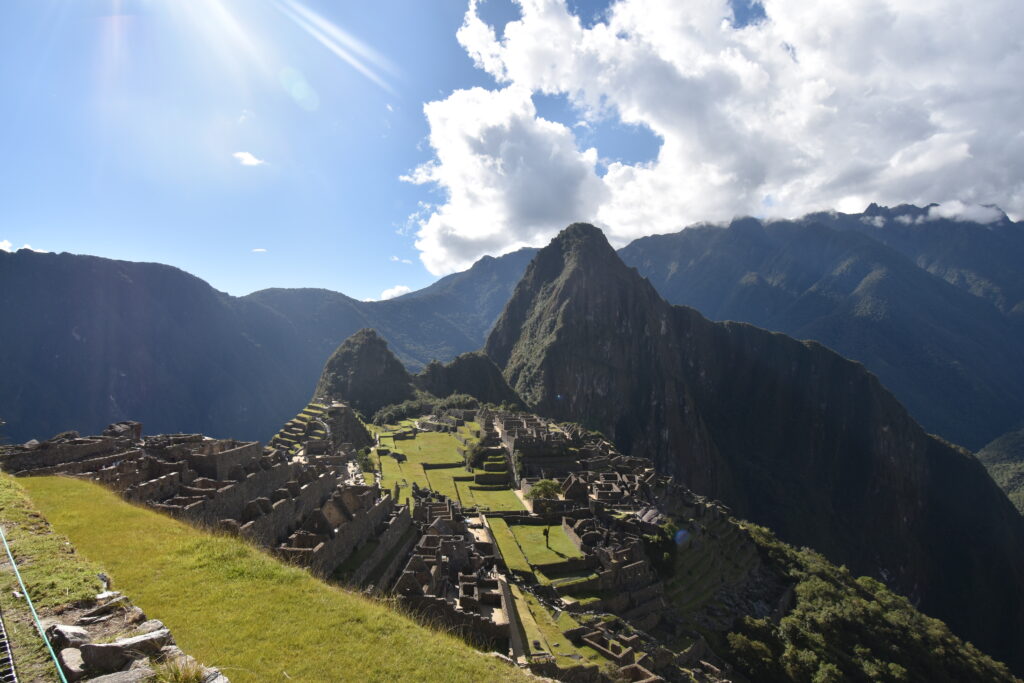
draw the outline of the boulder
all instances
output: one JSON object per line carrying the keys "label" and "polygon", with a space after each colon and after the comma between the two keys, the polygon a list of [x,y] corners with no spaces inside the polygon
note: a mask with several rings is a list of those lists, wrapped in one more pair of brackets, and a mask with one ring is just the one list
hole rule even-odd
{"label": "boulder", "polygon": [[121,669],[132,660],[157,654],[164,646],[174,644],[169,630],[165,628],[145,634],[119,640],[113,643],[101,644],[84,644],[81,649],[84,662],[87,669],[93,672],[112,672]]}
{"label": "boulder", "polygon": [[136,606],[132,606],[125,614],[125,619],[128,624],[140,624],[147,621],[146,613],[140,608]]}
{"label": "boulder", "polygon": [[134,635],[143,635],[155,632],[164,629],[165,627],[162,621],[155,619],[145,621],[138,626],[134,631]]}
{"label": "boulder", "polygon": [[89,679],[89,683],[138,683],[151,680],[156,676],[155,672],[147,666],[139,666],[126,671],[117,672]]}
{"label": "boulder", "polygon": [[88,632],[83,628],[76,626],[60,624],[54,624],[46,628],[45,633],[52,646],[56,650],[60,650],[66,648],[77,648],[92,641]]}
{"label": "boulder", "polygon": [[78,681],[85,676],[84,664],[80,650],[72,647],[59,649],[57,656],[60,665],[66,679],[70,682]]}

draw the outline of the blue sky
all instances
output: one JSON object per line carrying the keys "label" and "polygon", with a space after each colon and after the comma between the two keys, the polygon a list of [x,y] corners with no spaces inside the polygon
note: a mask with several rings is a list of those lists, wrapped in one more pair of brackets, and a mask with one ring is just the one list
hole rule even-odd
{"label": "blue sky", "polygon": [[[397,234],[430,190],[398,181],[398,177],[429,158],[422,104],[460,87],[493,84],[493,79],[476,68],[454,38],[466,8],[464,2],[307,2],[303,4],[377,52],[383,59],[360,59],[388,88],[382,87],[324,46],[270,2],[222,0],[223,14],[204,7],[219,3],[198,0],[5,0],[0,11],[0,151],[0,237],[13,245],[173,264],[205,279],[218,288],[238,295],[269,286],[318,286],[367,299],[398,283],[415,288],[435,279],[419,263],[410,236]],[[305,82],[313,95],[296,101],[285,87]],[[244,151],[266,163],[247,167],[231,155]],[[225,15],[233,16],[251,44],[234,35]],[[195,5],[193,17],[172,7],[177,1]]]}
{"label": "blue sky", "polygon": [[235,295],[267,287],[326,287],[361,299],[425,285],[488,254],[542,243],[570,220],[592,220],[619,246],[638,236],[741,215],[794,215],[825,208],[858,211],[870,201],[1000,205],[1017,219],[1024,210],[1024,133],[1021,128],[1024,19],[1018,2],[979,0],[968,13],[956,0],[936,0],[926,6],[906,0],[838,0],[818,8],[801,2],[733,0],[520,0],[387,0],[370,3],[334,0],[3,0],[0,17],[0,245],[174,264]]}

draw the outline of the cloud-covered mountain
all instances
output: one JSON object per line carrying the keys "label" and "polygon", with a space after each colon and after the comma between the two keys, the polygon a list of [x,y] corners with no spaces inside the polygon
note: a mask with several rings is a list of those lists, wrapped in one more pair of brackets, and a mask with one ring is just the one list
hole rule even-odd
{"label": "cloud-covered mountain", "polygon": [[[487,3],[471,2],[456,38],[477,67],[497,82],[494,87],[457,90],[424,106],[434,157],[409,174],[408,180],[442,189],[446,199],[419,213],[418,248],[428,269],[439,275],[466,267],[484,253],[496,254],[525,245],[540,246],[571,220],[588,220],[602,227],[615,247],[645,235],[670,232],[700,220],[727,221],[738,215],[793,217],[824,209],[860,211],[870,198],[884,202],[942,202],[946,212],[972,218],[985,212],[977,203],[997,203],[1018,220],[1024,215],[1024,138],[1019,133],[1024,97],[1020,36],[1024,30],[1024,13],[1000,0],[935,0],[910,7],[900,0],[838,0],[826,3],[619,0],[594,18],[564,0],[523,0],[513,21],[493,26]],[[653,141],[654,151],[637,158],[623,158],[623,138],[632,128]],[[736,16],[735,7],[754,4],[763,8],[763,17]]]}
{"label": "cloud-covered mountain", "polygon": [[801,339],[813,339],[866,366],[901,400],[925,428],[975,450],[1024,420],[1024,288],[1024,226],[1010,222],[996,209],[999,219],[990,223],[954,221],[934,215],[936,207],[902,206],[890,209],[873,205],[865,214],[814,214],[797,221],[762,222],[749,218],[735,221],[727,227],[693,227],[673,234],[641,238],[619,251],[624,262],[637,268],[669,302],[694,307],[711,319],[743,321]]}

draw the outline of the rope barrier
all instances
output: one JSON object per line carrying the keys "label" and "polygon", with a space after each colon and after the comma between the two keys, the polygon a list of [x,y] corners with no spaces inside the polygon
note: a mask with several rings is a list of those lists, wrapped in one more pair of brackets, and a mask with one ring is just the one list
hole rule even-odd
{"label": "rope barrier", "polygon": [[35,625],[47,648],[56,668],[61,683],[68,683],[52,646],[49,641],[41,624],[37,613],[32,602],[28,591],[25,585],[12,553],[6,537],[0,525],[0,538],[2,541],[8,557],[31,613]]}

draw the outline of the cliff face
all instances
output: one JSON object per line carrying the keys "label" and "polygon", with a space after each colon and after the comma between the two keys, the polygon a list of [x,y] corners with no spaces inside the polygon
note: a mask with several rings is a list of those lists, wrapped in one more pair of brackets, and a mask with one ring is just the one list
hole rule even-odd
{"label": "cliff face", "polygon": [[[991,238],[1014,231],[1013,224],[990,230],[987,226],[939,221],[907,225],[904,221],[923,216],[921,208],[899,207],[881,215],[881,209],[854,216],[822,214],[795,221],[760,222],[750,218],[737,220],[727,227],[693,227],[674,234],[640,238],[619,252],[624,262],[637,268],[670,303],[692,306],[711,319],[744,321],[800,339],[812,339],[865,364],[927,430],[974,450],[1016,425],[1024,414],[1024,336],[1012,316],[993,305],[993,293],[1014,291],[1011,278],[999,278],[1001,257]],[[971,233],[986,247],[960,250],[974,261],[960,265],[943,245],[961,244]],[[988,254],[995,275],[979,269],[980,253]],[[936,254],[909,248],[929,240]],[[977,285],[977,291],[960,285],[967,280]],[[1015,227],[1024,239],[1024,228]]]}
{"label": "cliff face", "polygon": [[726,501],[738,515],[769,526],[790,542],[814,547],[854,571],[882,578],[962,635],[1020,670],[1024,659],[1016,646],[1024,636],[1024,526],[1018,513],[970,454],[927,435],[870,372],[817,344],[800,342],[744,324],[711,322],[692,309],[667,305],[648,282],[621,262],[596,227],[573,224],[536,255],[487,341],[486,352],[503,368],[510,385],[541,414],[580,421],[609,435],[623,450],[653,458],[661,470],[675,474],[694,490]]}
{"label": "cliff face", "polygon": [[372,329],[364,328],[345,340],[328,359],[314,393],[315,397],[341,398],[368,417],[384,406],[411,399],[414,395],[411,376],[388,348],[387,343]]}
{"label": "cliff face", "polygon": [[445,365],[438,361],[432,362],[420,373],[414,377],[414,384],[422,390],[439,398],[444,398],[454,394],[466,394],[486,403],[519,405],[521,401],[506,381],[500,370],[489,357],[480,352],[471,352],[460,355]]}

